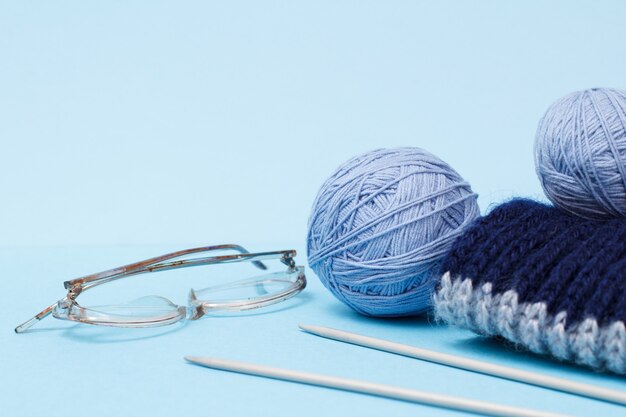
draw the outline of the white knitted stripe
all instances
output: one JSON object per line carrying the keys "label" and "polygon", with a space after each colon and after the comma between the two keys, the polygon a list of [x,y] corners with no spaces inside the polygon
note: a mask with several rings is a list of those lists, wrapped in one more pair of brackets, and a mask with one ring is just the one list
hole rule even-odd
{"label": "white knitted stripe", "polygon": [[588,318],[574,326],[568,328],[566,311],[553,315],[548,314],[545,303],[518,303],[518,295],[513,289],[501,294],[492,294],[492,283],[485,283],[475,290],[470,278],[452,277],[448,271],[442,277],[438,291],[434,294],[434,309],[437,317],[449,323],[467,328],[484,335],[499,335],[536,353],[550,354],[562,360],[572,361],[598,369],[605,369],[622,374],[626,373],[626,328],[623,321],[616,321],[604,326],[600,327],[595,319]]}

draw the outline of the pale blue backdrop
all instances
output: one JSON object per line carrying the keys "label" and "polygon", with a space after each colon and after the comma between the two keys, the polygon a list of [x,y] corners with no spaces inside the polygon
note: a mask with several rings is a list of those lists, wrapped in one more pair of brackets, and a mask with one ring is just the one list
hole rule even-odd
{"label": "pale blue backdrop", "polygon": [[1,398],[6,415],[65,415],[74,403],[77,415],[167,415],[212,410],[218,415],[247,415],[260,410],[275,415],[395,415],[456,415],[450,412],[311,388],[219,374],[182,364],[183,354],[213,354],[336,374],[583,415],[623,416],[623,408],[509,383],[317,340],[294,330],[298,321],[348,328],[450,352],[494,360],[624,389],[624,381],[519,353],[461,331],[433,325],[425,318],[401,321],[377,321],[358,317],[329,296],[309,269],[310,286],[297,308],[235,321],[203,321],[154,338],[127,337],[112,342],[78,326],[51,325],[52,330],[17,336],[12,327],[63,294],[62,280],[169,250],[197,244],[241,242],[258,251],[290,245],[303,253],[307,218],[317,188],[336,166],[353,155],[379,147],[420,146],[440,156],[458,170],[480,195],[481,209],[515,195],[542,197],[531,156],[536,123],[551,102],[570,91],[597,86],[625,88],[626,3],[620,1],[484,2],[367,1],[251,2],[133,1],[0,2],[0,261],[3,292]]}
{"label": "pale blue backdrop", "polygon": [[4,2],[0,14],[0,112],[2,215],[0,219],[0,243],[6,245],[121,244],[223,241],[303,240],[310,205],[320,184],[338,164],[355,154],[379,147],[422,146],[452,164],[480,193],[482,207],[515,194],[541,195],[532,160],[532,145],[537,121],[552,101],[573,90],[597,86],[626,87],[624,46],[626,5],[621,2],[419,2],[409,1],[375,2],[73,2]]}

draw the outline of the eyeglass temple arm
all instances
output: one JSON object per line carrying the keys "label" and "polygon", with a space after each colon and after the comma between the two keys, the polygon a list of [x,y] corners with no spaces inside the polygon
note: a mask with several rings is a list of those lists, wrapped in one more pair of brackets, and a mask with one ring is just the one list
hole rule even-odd
{"label": "eyeglass temple arm", "polygon": [[[194,249],[193,248],[191,253],[200,252],[212,251],[217,250],[228,250],[228,249],[236,251],[242,254],[250,254],[250,252],[241,245],[233,244],[226,244],[222,245],[219,245]],[[250,262],[256,267],[262,270],[267,270],[267,266],[263,262],[256,260]],[[181,252],[186,252],[185,250]]]}
{"label": "eyeglass temple arm", "polygon": [[22,333],[26,331],[43,319],[50,315],[52,311],[56,306],[57,302],[49,306],[33,317],[15,328],[15,333]]}
{"label": "eyeglass temple arm", "polygon": [[[276,259],[280,254],[280,260],[291,269],[295,268],[295,262],[293,259],[296,251],[290,250],[284,251],[257,253],[246,253],[213,257],[198,258],[189,260],[166,262],[128,267],[122,267],[117,270],[113,270],[65,282],[64,284],[66,289],[84,291],[89,289],[95,286],[123,278],[149,272],[155,272],[181,268],[222,263],[230,263],[237,262],[248,259],[250,262],[257,262],[262,263],[258,259]],[[250,259],[257,259],[257,261],[253,261]]]}
{"label": "eyeglass temple arm", "polygon": [[[157,265],[165,261],[174,259],[197,253],[221,250],[234,250],[242,254],[247,255],[251,253],[241,246],[232,244],[220,245],[194,248],[175,252],[151,258],[141,261],[104,271],[71,280],[64,283],[66,289],[73,285],[106,280],[115,279],[124,276],[132,275],[139,272],[144,272],[152,266]],[[259,269],[266,270],[268,266],[257,260],[250,262]],[[177,261],[176,264],[184,264],[184,261]]]}
{"label": "eyeglass temple arm", "polygon": [[[250,254],[250,252],[242,246],[234,244],[225,244],[227,245],[222,245],[218,246],[219,248],[224,249],[231,249],[239,252],[243,254]],[[251,263],[258,268],[262,270],[267,270],[267,266],[262,262],[257,260],[255,260],[251,262]]]}

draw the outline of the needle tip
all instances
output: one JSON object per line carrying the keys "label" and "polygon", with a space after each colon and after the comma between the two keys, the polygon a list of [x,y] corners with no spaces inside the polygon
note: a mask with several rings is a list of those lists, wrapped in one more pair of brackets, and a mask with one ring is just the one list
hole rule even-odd
{"label": "needle tip", "polygon": [[306,332],[320,336],[324,335],[330,329],[326,327],[320,326],[315,326],[308,324],[298,324],[298,327]]}
{"label": "needle tip", "polygon": [[310,333],[315,333],[315,328],[316,326],[301,324],[299,324],[298,327],[303,331]]}

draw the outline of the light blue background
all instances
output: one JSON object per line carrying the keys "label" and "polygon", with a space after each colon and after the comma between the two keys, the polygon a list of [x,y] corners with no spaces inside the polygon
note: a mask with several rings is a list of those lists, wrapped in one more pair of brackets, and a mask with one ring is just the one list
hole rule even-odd
{"label": "light blue background", "polygon": [[304,241],[309,210],[318,187],[336,166],[353,155],[378,147],[421,146],[452,164],[478,191],[482,209],[515,195],[543,197],[532,162],[532,145],[537,122],[549,104],[569,91],[598,86],[625,88],[626,4],[618,1],[506,2],[138,2],[0,2],[0,261],[4,302],[0,396],[6,415],[65,415],[73,406],[75,415],[168,415],[181,413],[296,415],[455,415],[448,411],[296,385],[215,372],[183,364],[184,354],[214,355],[381,382],[580,415],[623,416],[623,408],[326,341],[298,333],[296,323],[321,324],[624,389],[623,380],[519,353],[466,332],[432,324],[425,318],[386,321],[361,318],[334,300],[308,271],[311,284],[294,307],[274,313],[230,320],[206,319],[156,337],[66,325],[50,319],[49,330],[16,336],[12,327],[62,295],[62,280],[174,249],[205,243],[240,242],[258,250],[294,247],[300,250],[299,261],[304,263]]}

